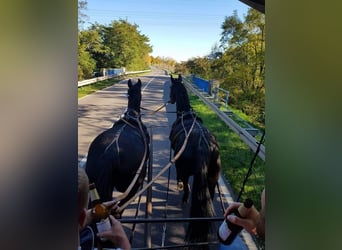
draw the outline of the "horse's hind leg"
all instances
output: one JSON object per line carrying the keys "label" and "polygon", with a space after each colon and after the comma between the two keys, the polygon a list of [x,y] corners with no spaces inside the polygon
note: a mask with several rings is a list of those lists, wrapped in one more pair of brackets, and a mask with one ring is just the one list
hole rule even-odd
{"label": "horse's hind leg", "polygon": [[177,185],[177,189],[180,191],[182,191],[184,187],[184,183],[182,178],[181,171],[177,165],[176,166],[176,173]]}
{"label": "horse's hind leg", "polygon": [[186,179],[183,179],[183,185],[184,191],[182,199],[183,204],[187,203],[188,201],[189,196],[190,192],[190,186],[188,182],[188,178],[184,178]]}
{"label": "horse's hind leg", "polygon": [[183,204],[188,202],[188,199],[190,191],[190,187],[188,183],[189,176],[186,176],[185,172],[184,174],[184,170],[183,167],[186,166],[186,163],[182,162],[179,159],[178,162],[176,164],[176,172],[177,184],[177,188],[179,191],[183,190],[183,194],[182,201]]}
{"label": "horse's hind leg", "polygon": [[221,167],[221,163],[220,156],[216,154],[215,155],[214,160],[211,161],[210,166],[208,172],[208,186],[210,194],[212,201],[214,198],[215,192],[215,188],[217,184]]}

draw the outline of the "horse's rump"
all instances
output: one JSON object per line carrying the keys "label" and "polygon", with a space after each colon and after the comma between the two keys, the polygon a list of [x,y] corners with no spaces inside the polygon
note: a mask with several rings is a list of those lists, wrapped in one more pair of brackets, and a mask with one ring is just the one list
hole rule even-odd
{"label": "horse's rump", "polygon": [[[131,122],[127,123],[120,120],[113,125],[113,127],[99,134],[91,144],[89,150],[87,158],[86,170],[90,182],[94,182],[96,186],[102,201],[111,200],[113,188],[120,192],[124,192],[132,181],[142,161],[147,162],[149,137],[146,128],[142,130],[138,127],[134,127],[135,123]],[[147,170],[143,166],[142,174],[143,178]],[[143,180],[137,180],[140,182]]]}
{"label": "horse's rump", "polygon": [[[184,142],[187,133],[189,133],[192,125],[195,121],[193,128],[189,137],[188,143],[186,148],[190,149],[197,151],[200,146],[202,138],[207,145],[211,139],[211,135],[209,131],[203,126],[202,121],[199,117],[194,118],[193,116],[187,117],[181,117],[176,120],[173,124],[170,133],[169,137],[171,144],[172,149],[176,152],[181,148]],[[198,144],[197,147],[194,145]]]}

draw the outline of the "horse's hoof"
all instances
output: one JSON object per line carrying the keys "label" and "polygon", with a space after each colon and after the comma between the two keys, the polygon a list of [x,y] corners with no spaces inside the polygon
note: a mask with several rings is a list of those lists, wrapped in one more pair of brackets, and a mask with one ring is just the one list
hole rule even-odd
{"label": "horse's hoof", "polygon": [[181,189],[182,191],[184,187],[183,182],[178,182],[177,189],[181,191]]}

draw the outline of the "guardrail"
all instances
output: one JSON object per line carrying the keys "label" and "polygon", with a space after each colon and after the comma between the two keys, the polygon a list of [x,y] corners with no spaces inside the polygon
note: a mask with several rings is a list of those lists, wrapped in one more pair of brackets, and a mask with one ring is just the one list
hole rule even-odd
{"label": "guardrail", "polygon": [[[217,87],[213,89],[212,92],[214,96],[214,101],[215,103],[218,99],[218,102],[223,102],[225,103],[225,107],[229,106],[228,105],[229,97],[229,91],[226,90],[218,87]],[[225,98],[220,97],[219,92],[221,92],[225,93]]]}
{"label": "guardrail", "polygon": [[123,73],[116,74],[93,78],[81,81],[78,81],[78,87],[80,87],[94,83],[99,81],[103,81],[108,79],[125,75],[129,75],[143,73],[149,72],[152,70],[144,70],[140,71],[131,71]]}
{"label": "guardrail", "polygon": [[87,85],[100,81],[106,80],[112,78],[120,76],[118,75],[109,75],[107,76],[97,77],[81,81],[78,82],[78,87],[86,86]]}
{"label": "guardrail", "polygon": [[210,93],[210,81],[203,79],[194,75],[193,74],[192,79],[193,83],[200,89],[205,92]]}
{"label": "guardrail", "polygon": [[[183,80],[183,81],[189,90],[190,90],[196,95],[214,111],[226,124],[227,126],[240,136],[240,137],[255,153],[257,149],[259,144],[259,142],[247,131],[248,127],[247,129],[243,128],[231,118],[217,107],[215,104],[210,101],[198,90],[186,79]],[[265,161],[265,147],[264,145],[260,145],[260,150],[258,154],[258,155],[261,159]]]}

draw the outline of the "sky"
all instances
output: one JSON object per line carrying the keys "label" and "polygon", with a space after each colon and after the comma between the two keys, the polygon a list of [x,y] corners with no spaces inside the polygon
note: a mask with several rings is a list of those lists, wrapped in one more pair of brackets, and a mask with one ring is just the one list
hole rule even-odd
{"label": "sky", "polygon": [[153,52],[150,54],[155,57],[169,57],[174,59],[179,62],[186,61],[191,58],[207,56],[215,44],[219,44],[222,30],[221,26],[226,17],[233,15],[233,11],[236,10],[239,17],[243,21],[249,7],[238,0],[153,0],[88,0],[87,9],[82,12],[88,16],[83,27],[85,30],[91,24],[96,22],[100,24],[109,25],[115,20],[123,19],[132,24],[136,24],[140,33],[147,36],[150,40],[149,44],[152,46]]}

